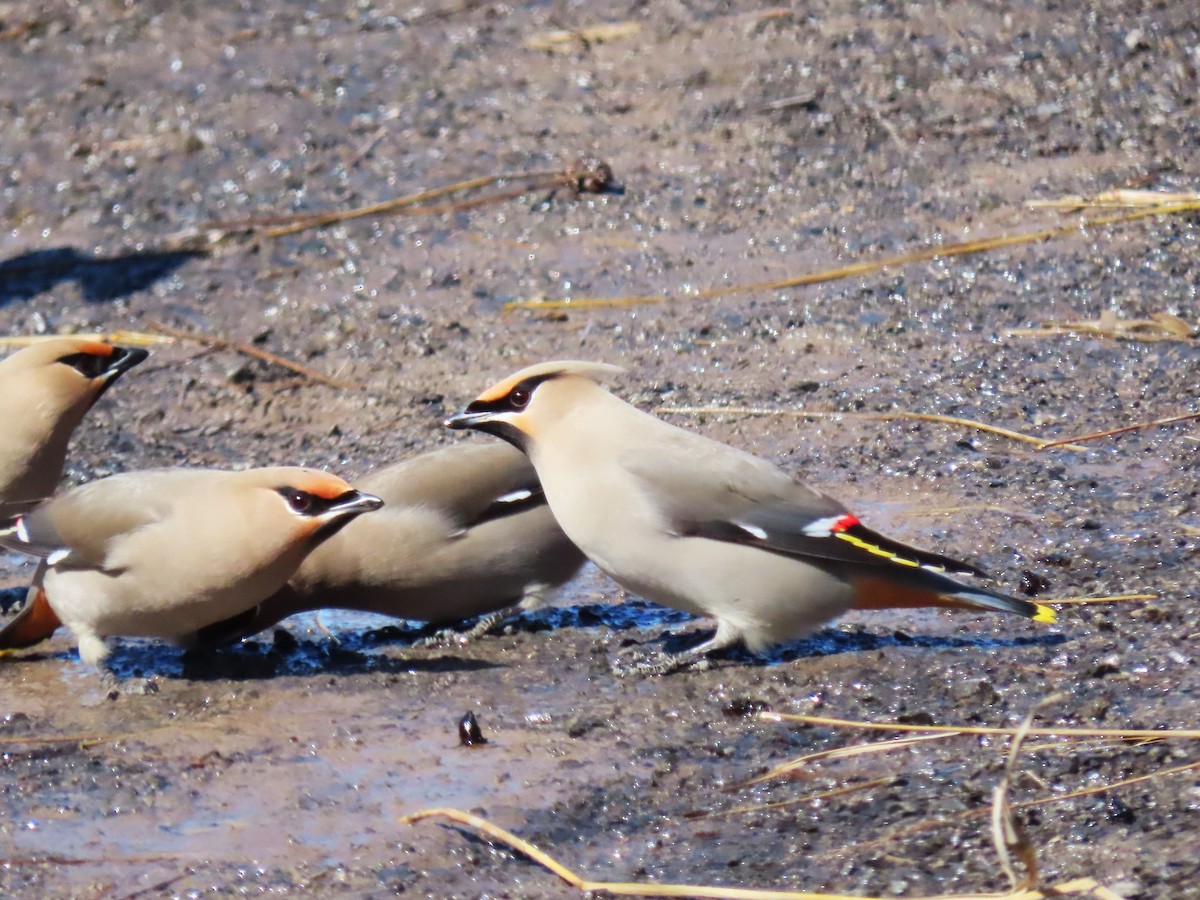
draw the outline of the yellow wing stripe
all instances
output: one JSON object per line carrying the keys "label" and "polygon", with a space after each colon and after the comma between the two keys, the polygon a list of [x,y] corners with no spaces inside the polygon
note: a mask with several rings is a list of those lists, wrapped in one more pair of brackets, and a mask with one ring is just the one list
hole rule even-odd
{"label": "yellow wing stripe", "polygon": [[[833,532],[831,535],[848,542],[854,546],[867,552],[884,558],[901,565],[916,568],[934,569],[932,566],[923,566],[918,562],[902,557],[891,551],[845,532]],[[1054,608],[1040,604],[1034,604],[1036,612],[1033,616],[1034,621],[1045,623],[1054,623],[1057,617]],[[941,567],[937,567],[937,571],[947,571]]]}
{"label": "yellow wing stripe", "polygon": [[901,557],[890,551],[845,532],[834,532],[833,536],[848,542],[858,548],[875,555],[880,556],[899,564],[916,568],[922,568],[919,562]]}

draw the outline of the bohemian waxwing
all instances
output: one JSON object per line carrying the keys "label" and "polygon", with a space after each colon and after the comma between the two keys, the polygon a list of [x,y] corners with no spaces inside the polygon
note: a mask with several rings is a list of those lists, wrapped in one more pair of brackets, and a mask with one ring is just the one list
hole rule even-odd
{"label": "bohemian waxwing", "polygon": [[356,484],[384,499],[385,510],[352,523],[308,556],[287,586],[259,605],[254,615],[212,625],[199,635],[202,644],[221,644],[254,634],[295,613],[324,608],[348,609],[434,623],[451,623],[487,615],[460,639],[481,634],[511,613],[541,606],[546,591],[571,579],[586,559],[567,539],[550,512],[532,466],[523,454],[502,443],[460,444],[430,452],[356,479]]}
{"label": "bohemian waxwing", "polygon": [[0,650],[28,646],[50,636],[60,623],[75,632],[83,661],[97,663],[109,652],[102,638],[111,635],[158,637],[182,643],[203,626],[246,612],[286,583],[309,551],[359,514],[380,508],[382,501],[327,473],[304,468],[265,468],[236,472],[196,469],[160,469],[116,475],[71,489],[18,519],[0,534],[0,545],[41,558],[25,607],[0,633]]}
{"label": "bohemian waxwing", "polygon": [[95,340],[66,337],[36,343],[0,360],[0,517],[12,516],[51,496],[63,473],[69,440],[82,418],[110,385],[149,355],[144,349],[118,347]]}
{"label": "bohemian waxwing", "polygon": [[1053,622],[1051,609],[963,583],[952,576],[984,574],[973,566],[910,547],[869,530],[835,500],[811,488],[766,461],[676,427],[640,411],[609,393],[599,382],[622,370],[608,365],[567,361],[533,365],[494,385],[446,424],[453,429],[471,428],[493,433],[526,451],[536,469],[550,507],[566,534],[596,565],[631,590],[659,603],[718,619],[715,637],[691,651],[635,668],[636,672],[666,672],[741,641],[752,652],[805,635],[848,609],[930,606],[1002,611]]}

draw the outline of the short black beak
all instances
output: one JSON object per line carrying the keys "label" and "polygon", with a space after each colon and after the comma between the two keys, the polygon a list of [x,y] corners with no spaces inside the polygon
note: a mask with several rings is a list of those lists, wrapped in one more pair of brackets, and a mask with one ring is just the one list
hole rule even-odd
{"label": "short black beak", "polygon": [[357,515],[377,510],[384,506],[384,501],[379,497],[355,490],[351,490],[336,498],[325,511],[324,515],[334,514],[339,515]]}
{"label": "short black beak", "polygon": [[149,355],[149,351],[141,348],[130,348],[114,346],[114,352],[106,359],[107,365],[104,371],[93,379],[96,389],[91,401],[93,406],[105,392],[126,372],[144,361]]}
{"label": "short black beak", "polygon": [[109,364],[104,376],[111,381],[141,363],[149,357],[149,351],[142,348],[136,348],[114,347],[115,352],[109,358]]}
{"label": "short black beak", "polygon": [[491,420],[491,414],[487,412],[472,412],[464,410],[453,415],[445,420],[444,425],[450,429],[459,430],[477,428],[482,424]]}
{"label": "short black beak", "polygon": [[323,542],[336,534],[362,514],[380,509],[385,504],[381,498],[355,490],[350,490],[341,495],[330,503],[320,514],[322,523],[312,537],[313,545]]}

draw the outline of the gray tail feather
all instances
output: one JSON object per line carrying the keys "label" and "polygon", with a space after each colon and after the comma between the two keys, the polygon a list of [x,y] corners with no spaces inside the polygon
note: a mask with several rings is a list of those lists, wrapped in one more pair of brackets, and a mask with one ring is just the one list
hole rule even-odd
{"label": "gray tail feather", "polygon": [[924,570],[921,580],[922,586],[935,590],[946,597],[975,608],[1018,615],[1026,618],[1044,622],[1053,622],[1055,618],[1054,611],[1050,607],[981,587],[966,584],[948,576]]}

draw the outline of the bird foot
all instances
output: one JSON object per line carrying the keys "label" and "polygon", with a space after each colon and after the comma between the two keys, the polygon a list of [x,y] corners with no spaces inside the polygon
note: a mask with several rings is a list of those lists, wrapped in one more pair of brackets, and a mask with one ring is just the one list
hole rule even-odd
{"label": "bird foot", "polygon": [[711,668],[711,661],[704,655],[688,651],[674,654],[657,653],[639,660],[614,660],[610,667],[613,674],[618,677],[632,677],[661,676],[680,671],[706,671]]}
{"label": "bird foot", "polygon": [[470,642],[491,632],[498,626],[514,616],[520,611],[518,607],[512,606],[484,616],[468,629],[461,631],[453,627],[440,630],[431,635],[414,642],[412,646],[419,648],[435,648],[462,647]]}

